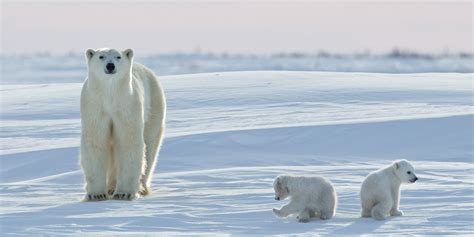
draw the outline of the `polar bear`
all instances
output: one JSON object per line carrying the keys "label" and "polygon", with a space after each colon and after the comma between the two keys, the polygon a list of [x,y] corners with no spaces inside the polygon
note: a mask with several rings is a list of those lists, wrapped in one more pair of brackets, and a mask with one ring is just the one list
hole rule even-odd
{"label": "polar bear", "polygon": [[151,192],[150,185],[158,154],[163,138],[165,126],[166,102],[164,93],[157,78],[151,70],[142,65],[135,63],[133,59],[134,53],[131,49],[120,51],[113,49],[104,48],[99,50],[87,49],[85,54],[88,67],[88,76],[83,84],[80,103],[81,126],[80,164],[85,176],[85,188],[86,192],[85,201],[97,201],[109,199],[108,195],[117,200],[133,200],[139,197],[139,194],[146,195]]}
{"label": "polar bear", "polygon": [[397,160],[391,165],[370,173],[363,182],[360,193],[361,207],[362,207],[361,214],[362,217],[372,217],[377,220],[383,220],[389,214],[392,216],[402,216],[403,212],[399,210],[400,192],[400,185],[403,183],[415,183],[418,179],[410,162],[406,160]]}
{"label": "polar bear", "polygon": [[291,198],[290,202],[279,210],[274,208],[272,212],[279,217],[286,217],[291,214],[298,213],[297,218],[299,222],[308,222],[310,218],[319,216],[323,221],[332,218],[335,214],[337,203],[337,196],[334,188],[330,181],[322,177],[314,176],[309,177],[297,176],[281,175],[276,178],[273,185],[275,193],[275,200],[283,200],[289,197]]}

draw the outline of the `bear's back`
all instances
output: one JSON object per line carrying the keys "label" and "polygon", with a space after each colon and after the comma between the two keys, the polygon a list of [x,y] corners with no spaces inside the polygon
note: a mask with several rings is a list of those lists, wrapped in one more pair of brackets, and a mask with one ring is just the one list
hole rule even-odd
{"label": "bear's back", "polygon": [[145,121],[154,121],[164,125],[166,106],[166,100],[164,92],[158,79],[154,72],[150,69],[143,65],[138,63],[134,63],[132,69],[132,75],[133,79],[134,87],[138,89],[139,93],[143,93],[144,103],[144,107]]}

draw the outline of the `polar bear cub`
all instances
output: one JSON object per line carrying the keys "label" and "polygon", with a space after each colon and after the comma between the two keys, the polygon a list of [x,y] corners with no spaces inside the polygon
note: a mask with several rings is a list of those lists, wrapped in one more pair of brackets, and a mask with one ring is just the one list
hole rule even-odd
{"label": "polar bear cub", "polygon": [[90,49],[86,50],[86,57],[88,68],[88,76],[82,88],[81,99],[81,134],[80,163],[85,176],[86,186],[86,192],[85,201],[97,201],[109,199],[109,193],[113,199],[122,200],[132,200],[138,198],[139,194],[144,195],[149,194],[151,181],[156,162],[156,157],[163,139],[165,123],[166,103],[164,93],[154,73],[149,69],[142,65],[134,63],[133,58],[134,54],[131,49],[121,51],[105,48],[96,50]]}
{"label": "polar bear cub", "polygon": [[418,180],[413,167],[408,160],[397,160],[391,165],[370,173],[363,182],[360,193],[361,205],[362,208],[361,213],[361,217],[372,217],[377,220],[383,220],[389,214],[392,216],[402,216],[403,212],[399,210],[400,194],[400,185],[403,183],[413,183]]}
{"label": "polar bear cub", "polygon": [[337,196],[334,188],[330,181],[322,177],[314,176],[310,177],[282,175],[276,178],[273,185],[275,192],[275,200],[283,200],[289,197],[291,198],[290,202],[279,210],[277,209],[273,209],[274,214],[280,217],[286,217],[291,214],[298,213],[298,222],[308,222],[311,217],[315,217],[319,216],[322,220],[331,219],[335,214],[337,203]]}

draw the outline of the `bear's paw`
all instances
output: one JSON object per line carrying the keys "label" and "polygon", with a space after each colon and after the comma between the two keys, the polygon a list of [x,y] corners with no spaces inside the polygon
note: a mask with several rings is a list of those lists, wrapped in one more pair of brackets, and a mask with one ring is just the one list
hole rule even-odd
{"label": "bear's paw", "polygon": [[117,192],[113,194],[112,199],[117,200],[123,200],[130,201],[138,199],[138,194],[136,193],[123,193]]}
{"label": "bear's paw", "polygon": [[108,195],[106,194],[86,194],[83,200],[84,201],[103,201],[108,199]]}

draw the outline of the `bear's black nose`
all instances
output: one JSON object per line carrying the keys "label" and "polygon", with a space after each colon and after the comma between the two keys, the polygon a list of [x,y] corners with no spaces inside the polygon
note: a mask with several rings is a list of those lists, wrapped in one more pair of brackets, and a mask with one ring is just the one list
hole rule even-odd
{"label": "bear's black nose", "polygon": [[275,197],[275,200],[280,200],[280,198],[279,197]]}
{"label": "bear's black nose", "polygon": [[115,65],[112,63],[108,63],[106,66],[107,71],[110,73],[114,71],[115,69]]}

